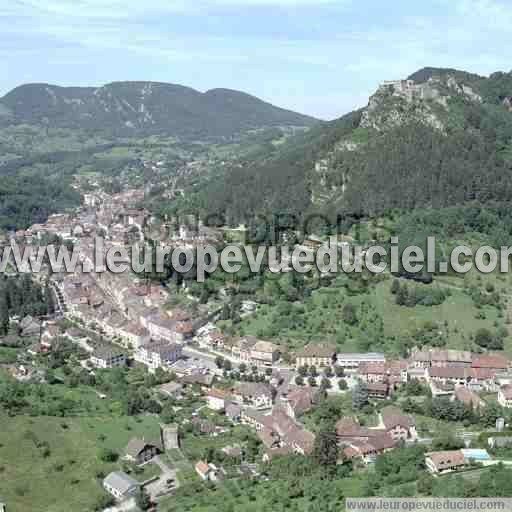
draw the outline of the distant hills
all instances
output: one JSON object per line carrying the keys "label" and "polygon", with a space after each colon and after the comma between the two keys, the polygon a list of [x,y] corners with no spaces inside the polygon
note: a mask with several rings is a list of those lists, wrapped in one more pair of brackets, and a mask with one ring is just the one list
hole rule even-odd
{"label": "distant hills", "polygon": [[119,136],[165,134],[189,140],[216,138],[228,139],[238,134],[260,128],[282,126],[308,127],[318,122],[316,119],[274,106],[248,94],[228,89],[215,89],[202,93],[191,88],[167,83],[145,82],[115,82],[98,88],[90,87],[62,87],[46,84],[27,84],[16,88],[0,99],[0,124],[22,123],[41,124],[57,128],[70,128],[100,130]]}

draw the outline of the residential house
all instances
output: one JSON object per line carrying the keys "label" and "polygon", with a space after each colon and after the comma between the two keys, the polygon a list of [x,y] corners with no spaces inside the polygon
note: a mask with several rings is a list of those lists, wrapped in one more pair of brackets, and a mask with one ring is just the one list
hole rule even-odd
{"label": "residential house", "polygon": [[251,363],[251,353],[252,349],[258,342],[257,338],[250,336],[245,337],[235,341],[232,346],[232,355],[237,358],[246,363]]}
{"label": "residential house", "polygon": [[279,358],[279,347],[272,343],[265,341],[259,340],[253,345],[251,349],[250,356],[251,363],[257,366],[272,366],[275,361]]}
{"label": "residential house", "polygon": [[498,398],[498,403],[503,407],[507,408],[511,408],[512,406],[512,385],[505,385],[499,388],[497,400]]}
{"label": "residential house", "polygon": [[295,453],[303,455],[307,455],[311,453],[313,449],[315,438],[314,434],[306,430],[289,416],[280,408],[275,408],[270,415],[261,416],[256,420],[260,423],[256,428],[257,434],[267,449],[267,453],[263,460],[267,460],[276,454]]}
{"label": "residential house", "polygon": [[270,387],[264,383],[242,382],[237,384],[233,392],[233,398],[241,404],[249,405],[257,409],[266,409],[272,407],[272,393]]}
{"label": "residential house", "polygon": [[201,460],[196,463],[195,468],[196,473],[199,475],[202,480],[215,482],[219,480],[223,477],[224,472],[221,467],[220,470],[215,464],[209,463]]}
{"label": "residential house", "polygon": [[382,400],[388,398],[390,388],[387,382],[376,382],[367,384],[368,397],[372,399],[380,399]]}
{"label": "residential house", "polygon": [[386,398],[389,392],[394,390],[403,383],[407,382],[408,378],[407,361],[395,360],[387,362],[365,362],[360,364],[357,372],[359,377],[370,386],[376,398]]}
{"label": "residential house", "polygon": [[163,394],[169,396],[169,397],[178,399],[182,397],[183,389],[183,384],[178,382],[171,381],[167,383],[163,384],[158,387],[158,391]]}
{"label": "residential house", "polygon": [[359,440],[352,440],[347,443],[342,452],[345,460],[351,460],[360,459],[367,464],[374,461],[376,457],[393,449],[396,445],[395,441],[389,434],[381,432],[365,441]]}
{"label": "residential house", "polygon": [[334,365],[336,362],[336,350],[334,346],[324,343],[315,344],[315,342],[307,345],[296,353],[296,369],[305,366],[313,366],[320,368]]}
{"label": "residential house", "polygon": [[107,492],[113,496],[116,500],[121,501],[134,496],[140,491],[140,483],[121,471],[116,471],[109,474],[103,481],[103,486]]}
{"label": "residential house", "polygon": [[142,439],[136,438],[132,438],[129,442],[125,449],[125,458],[130,461],[140,465],[144,463],[153,459],[157,454],[161,452],[161,448],[155,444],[149,443]]}
{"label": "residential house", "polygon": [[181,335],[176,332],[176,322],[167,316],[159,312],[155,312],[147,316],[144,316],[140,319],[143,326],[148,329],[149,332],[152,339],[160,341],[174,342],[181,341],[182,339]]}
{"label": "residential house", "polygon": [[460,450],[456,450],[452,451],[444,451],[425,453],[425,463],[429,472],[433,474],[441,474],[464,469],[467,465],[467,462],[462,451]]}
{"label": "residential house", "polygon": [[410,439],[417,439],[417,434],[414,421],[412,417],[403,413],[401,410],[393,406],[383,407],[379,414],[380,422],[385,432],[391,436],[394,441],[404,441]]}
{"label": "residential house", "polygon": [[465,386],[478,391],[482,389],[493,391],[495,388],[495,371],[483,368],[473,368],[458,366],[451,367],[449,366],[438,366],[425,369],[425,378],[429,384],[432,383],[443,386],[449,385],[454,386]]}
{"label": "residential house", "polygon": [[352,418],[345,417],[340,419],[335,425],[338,442],[341,444],[346,444],[354,440],[367,441],[371,437],[379,433],[374,430],[361,426]]}
{"label": "residential house", "polygon": [[471,368],[481,368],[489,370],[493,370],[495,372],[506,372],[509,368],[509,362],[507,358],[501,355],[497,354],[493,355],[490,354],[486,355],[479,355],[474,357],[472,361]]}
{"label": "residential house", "polygon": [[360,364],[357,372],[359,377],[366,383],[382,383],[387,381],[387,370],[385,362],[365,362]]}
{"label": "residential house", "polygon": [[19,323],[18,329],[21,337],[39,336],[41,329],[41,322],[30,315],[26,315]]}
{"label": "residential house", "polygon": [[114,346],[103,345],[95,349],[90,358],[91,363],[95,366],[99,368],[109,368],[120,367],[125,366],[127,361],[125,352],[121,349]]}
{"label": "residential house", "polygon": [[196,473],[200,476],[201,479],[205,481],[209,480],[209,475],[211,471],[211,469],[208,464],[204,461],[201,460],[196,463],[195,468]]}
{"label": "residential house", "polygon": [[117,334],[119,335],[126,346],[130,346],[134,349],[138,349],[140,347],[149,343],[150,341],[150,335],[148,330],[136,322],[130,321],[125,323],[117,330]]}
{"label": "residential house", "polygon": [[211,374],[198,372],[194,372],[187,375],[184,375],[181,379],[181,383],[185,385],[198,385],[204,388],[208,388],[212,386],[215,377]]}
{"label": "residential house", "polygon": [[206,397],[207,403],[207,407],[215,411],[225,411],[226,401],[229,397],[229,393],[226,391],[221,389],[213,388],[208,391]]}
{"label": "residential house", "polygon": [[472,362],[472,353],[467,351],[453,350],[449,349],[447,350],[431,350],[431,365],[434,367],[460,367],[467,368],[471,366]]}
{"label": "residential house", "polygon": [[215,436],[223,430],[221,428],[216,426],[213,422],[207,420],[203,420],[198,417],[194,417],[191,422],[194,427],[199,434],[209,436]]}
{"label": "residential house", "polygon": [[225,411],[226,417],[227,417],[234,423],[239,423],[241,420],[241,415],[242,411],[241,406],[237,404],[229,401],[225,403]]}
{"label": "residential house", "polygon": [[411,359],[412,365],[417,368],[441,367],[445,367],[449,366],[454,367],[471,367],[472,361],[472,357],[471,353],[467,351],[449,350],[415,350],[412,352]]}
{"label": "residential house", "polygon": [[167,368],[178,360],[182,354],[182,346],[175,343],[171,343],[164,341],[157,342],[151,342],[138,348],[133,356],[135,360],[147,366],[150,372],[154,372],[158,368]]}
{"label": "residential house", "polygon": [[309,387],[292,386],[280,397],[280,401],[286,412],[291,418],[295,419],[312,409],[317,402],[319,397],[319,390]]}

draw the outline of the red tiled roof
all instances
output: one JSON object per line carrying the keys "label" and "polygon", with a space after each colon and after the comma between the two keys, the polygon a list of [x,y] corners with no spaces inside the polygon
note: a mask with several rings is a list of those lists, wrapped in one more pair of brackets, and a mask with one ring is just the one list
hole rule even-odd
{"label": "red tiled roof", "polygon": [[210,468],[206,462],[200,460],[196,463],[195,468],[197,471],[203,475],[204,475],[208,473]]}
{"label": "red tiled roof", "polygon": [[414,424],[410,417],[402,412],[401,410],[393,406],[389,406],[382,409],[381,412],[382,420],[387,430],[389,430],[399,425],[405,428],[411,428]]}
{"label": "red tiled roof", "polygon": [[358,371],[359,374],[372,374],[381,375],[386,374],[386,363],[380,362],[364,362],[359,364]]}
{"label": "red tiled roof", "polygon": [[451,366],[453,367],[447,366],[449,367],[432,367],[428,369],[428,374],[429,372],[430,377],[436,378],[440,378],[451,379],[449,378],[458,379],[463,379],[468,376],[465,368],[456,366]]}
{"label": "red tiled roof", "polygon": [[456,450],[454,451],[444,451],[427,453],[426,456],[430,458],[438,470],[442,470],[452,468],[450,467],[462,466],[466,464],[465,458],[461,450]]}
{"label": "red tiled roof", "polygon": [[509,361],[503,356],[499,355],[480,355],[473,358],[472,365],[473,368],[503,369],[507,369],[509,365]]}

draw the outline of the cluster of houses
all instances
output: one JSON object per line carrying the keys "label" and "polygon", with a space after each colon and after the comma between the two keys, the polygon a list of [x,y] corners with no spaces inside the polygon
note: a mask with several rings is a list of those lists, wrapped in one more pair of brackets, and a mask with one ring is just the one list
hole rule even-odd
{"label": "cluster of houses", "polygon": [[281,352],[279,346],[271,342],[259,339],[253,336],[247,336],[240,338],[230,339],[225,336],[217,329],[205,326],[198,330],[197,340],[202,348],[218,351],[236,359],[245,364],[260,367],[272,367],[280,360]]}
{"label": "cluster of houses", "polygon": [[400,442],[415,441],[417,437],[414,419],[393,406],[382,408],[379,414],[379,425],[371,428],[359,425],[353,418],[341,418],[336,425],[336,432],[338,441],[343,450],[343,456],[345,460],[361,460],[365,463],[373,462],[377,456],[395,448]]}
{"label": "cluster of houses", "polygon": [[[136,466],[143,466],[153,461],[156,456],[169,449],[179,448],[178,429],[176,425],[161,425],[160,434],[160,439],[149,441],[143,438],[133,438],[129,441],[122,454],[122,460],[126,461]],[[142,484],[137,480],[123,471],[118,470],[112,472],[103,479],[103,488],[118,501],[123,501],[135,496],[141,491]]]}
{"label": "cluster of houses", "polygon": [[339,366],[366,383],[370,398],[386,398],[400,385],[414,379],[426,383],[431,389],[433,396],[442,396],[455,397],[468,404],[483,405],[476,393],[481,391],[498,392],[498,402],[505,407],[512,407],[512,371],[509,360],[502,354],[476,354],[466,351],[445,349],[414,350],[408,359],[388,360],[383,353],[337,353],[335,347],[325,344],[310,344],[296,353],[296,368],[313,366],[318,370],[328,367]]}
{"label": "cluster of houses", "polygon": [[278,396],[274,396],[270,386],[263,383],[241,382],[229,390],[213,388],[206,393],[207,405],[210,409],[220,412],[224,412],[233,423],[241,423],[254,428],[258,437],[265,447],[265,454],[263,460],[267,461],[277,455],[296,453],[305,455],[311,453],[315,438],[314,434],[306,429],[298,420],[299,416],[313,407],[318,397],[318,390],[289,386]]}
{"label": "cluster of houses", "polygon": [[[45,235],[53,235],[72,242],[79,256],[80,265],[74,273],[57,272],[52,275],[52,282],[62,303],[62,309],[68,316],[109,337],[117,344],[133,352],[134,359],[148,367],[150,371],[169,366],[181,357],[181,344],[193,335],[199,321],[193,321],[188,313],[182,309],[167,310],[162,307],[168,300],[168,293],[163,287],[152,284],[130,272],[117,273],[97,271],[97,248],[94,237],[101,236],[103,241],[102,254],[111,248],[128,246],[144,238],[143,229],[151,220],[149,213],[136,205],[144,198],[144,191],[134,188],[112,196],[101,191],[85,194],[83,207],[75,212],[52,215],[45,224],[35,225],[25,231],[15,233],[16,240],[24,244],[38,243]],[[126,353],[108,346],[97,348],[90,361],[98,367],[106,368],[126,364]],[[203,241],[216,235],[203,227],[195,230],[181,227],[179,231],[168,239],[170,244],[186,244],[188,240]],[[34,329],[39,331],[39,326],[34,324]],[[27,324],[25,331],[32,327]]]}

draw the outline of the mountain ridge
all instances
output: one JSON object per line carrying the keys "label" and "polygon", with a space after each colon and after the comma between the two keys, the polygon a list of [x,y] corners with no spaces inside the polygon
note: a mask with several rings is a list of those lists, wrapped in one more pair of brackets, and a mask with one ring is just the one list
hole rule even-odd
{"label": "mountain ridge", "polygon": [[[332,122],[324,123],[270,151],[257,161],[245,162],[226,170],[223,179],[208,184],[208,190],[196,204],[204,204],[207,212],[224,210],[234,223],[245,221],[254,214],[290,213],[299,217],[313,213],[344,213],[358,215],[378,215],[390,209],[439,208],[475,201],[482,203],[512,200],[512,108],[512,73],[497,72],[485,77],[463,71],[439,68],[423,68],[405,79],[382,82],[369,100],[367,106]],[[249,198],[243,190],[254,191]]]}
{"label": "mountain ridge", "polygon": [[41,124],[61,128],[81,128],[108,131],[119,136],[164,134],[186,139],[221,138],[228,139],[241,133],[256,129],[279,126],[309,127],[318,122],[315,118],[280,108],[244,92],[223,88],[210,89],[204,93],[183,85],[162,82],[140,81],[118,81],[95,87],[66,87],[43,83],[22,84],[0,98],[0,119],[7,123]]}

